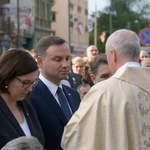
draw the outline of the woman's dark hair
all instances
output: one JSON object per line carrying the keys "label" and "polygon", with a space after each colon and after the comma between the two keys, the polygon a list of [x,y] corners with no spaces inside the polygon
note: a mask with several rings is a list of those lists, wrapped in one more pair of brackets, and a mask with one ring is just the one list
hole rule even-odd
{"label": "woman's dark hair", "polygon": [[12,79],[17,76],[20,76],[28,74],[33,72],[37,70],[38,68],[36,61],[34,59],[27,50],[22,49],[18,49],[14,48],[8,50],[4,53],[2,55],[0,58],[0,92],[8,92],[6,87],[5,89],[5,87],[9,82]]}
{"label": "woman's dark hair", "polygon": [[90,85],[91,86],[92,86],[94,85],[93,81],[92,81],[89,73],[89,69],[91,69],[90,62],[88,62],[85,64],[84,71],[84,75],[82,79],[82,83],[85,83]]}

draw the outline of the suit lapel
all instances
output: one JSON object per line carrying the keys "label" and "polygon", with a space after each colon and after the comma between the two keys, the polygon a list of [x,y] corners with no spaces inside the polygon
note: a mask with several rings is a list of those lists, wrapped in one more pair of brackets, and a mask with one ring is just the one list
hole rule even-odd
{"label": "suit lapel", "polygon": [[67,123],[67,121],[62,111],[62,110],[57,102],[49,90],[44,83],[40,80],[39,80],[37,88],[38,88],[39,95],[40,94],[43,98],[43,99],[54,112],[60,119],[65,125]]}
{"label": "suit lapel", "polygon": [[16,130],[19,134],[20,135],[24,136],[25,135],[23,131],[18,122],[14,116],[5,103],[2,98],[1,96],[0,98],[0,109],[3,114],[4,114],[7,119]]}
{"label": "suit lapel", "polygon": [[63,90],[67,98],[73,113],[75,112],[77,108],[76,109],[76,104],[73,102],[77,101],[75,100],[75,96],[71,94],[73,93],[70,92],[70,90],[68,90],[63,84],[62,88],[63,86]]}

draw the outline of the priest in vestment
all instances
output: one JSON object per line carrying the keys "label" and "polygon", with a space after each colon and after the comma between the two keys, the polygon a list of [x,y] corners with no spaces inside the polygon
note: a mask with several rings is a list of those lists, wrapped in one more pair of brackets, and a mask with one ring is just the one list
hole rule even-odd
{"label": "priest in vestment", "polygon": [[150,69],[145,67],[140,67],[139,63],[139,59],[140,45],[138,37],[135,33],[129,30],[121,29],[111,34],[106,43],[106,53],[109,67],[111,72],[113,76],[106,80],[101,82],[94,85],[83,99],[78,110],[76,112],[65,127],[61,143],[62,148],[65,150],[150,150]]}

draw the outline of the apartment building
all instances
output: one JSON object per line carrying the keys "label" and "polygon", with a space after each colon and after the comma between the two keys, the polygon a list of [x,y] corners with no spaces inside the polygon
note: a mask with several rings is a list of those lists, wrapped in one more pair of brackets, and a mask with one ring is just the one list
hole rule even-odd
{"label": "apartment building", "polygon": [[51,35],[51,27],[50,29],[51,16],[50,12],[51,8],[51,4],[52,0],[7,0],[7,3],[0,3],[0,19],[2,23],[0,27],[0,38],[3,42],[0,41],[0,48],[4,48],[7,49],[10,47],[22,47],[26,49],[30,50],[33,48],[40,38],[47,35]]}
{"label": "apartment building", "polygon": [[88,40],[89,36],[88,29],[88,0],[55,0],[54,4],[51,10],[52,10],[52,18],[51,29],[54,35],[55,35],[59,36],[63,38],[69,43],[71,50],[73,56],[85,56],[86,50],[89,44]]}

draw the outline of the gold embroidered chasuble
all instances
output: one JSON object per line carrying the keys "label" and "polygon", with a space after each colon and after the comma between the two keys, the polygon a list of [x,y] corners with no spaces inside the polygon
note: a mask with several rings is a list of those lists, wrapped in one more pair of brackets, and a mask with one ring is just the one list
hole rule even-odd
{"label": "gold embroidered chasuble", "polygon": [[134,67],[127,67],[113,75],[112,77],[95,85],[91,89],[82,101],[79,108],[73,116],[65,128],[61,144],[64,150],[150,150],[150,68]]}

